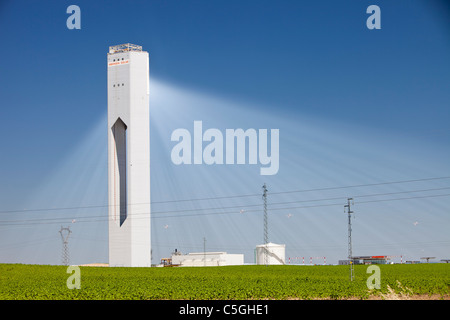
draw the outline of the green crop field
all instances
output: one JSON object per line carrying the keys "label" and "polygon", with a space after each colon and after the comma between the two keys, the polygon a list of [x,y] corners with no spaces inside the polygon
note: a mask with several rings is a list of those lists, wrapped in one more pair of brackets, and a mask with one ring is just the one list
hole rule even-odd
{"label": "green crop field", "polygon": [[380,265],[381,289],[368,290],[366,283],[368,277],[367,266],[355,266],[355,281],[349,282],[348,266],[248,266],[169,268],[119,268],[97,267],[80,267],[81,288],[69,290],[66,283],[70,274],[66,273],[67,267],[59,266],[26,265],[16,264],[0,264],[0,299],[215,299],[346,299],[350,298],[365,299],[372,297],[388,298],[388,294],[405,296],[420,295],[431,295],[435,298],[448,297],[450,288],[450,264],[386,265]]}

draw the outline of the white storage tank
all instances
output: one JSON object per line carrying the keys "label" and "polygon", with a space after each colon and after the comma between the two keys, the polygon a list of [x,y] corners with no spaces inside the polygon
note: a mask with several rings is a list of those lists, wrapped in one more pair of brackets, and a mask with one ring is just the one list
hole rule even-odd
{"label": "white storage tank", "polygon": [[285,244],[281,244],[267,243],[268,244],[257,245],[255,254],[256,260],[257,265],[266,265],[265,258],[265,252],[267,249],[267,264],[272,265],[281,265],[285,264]]}

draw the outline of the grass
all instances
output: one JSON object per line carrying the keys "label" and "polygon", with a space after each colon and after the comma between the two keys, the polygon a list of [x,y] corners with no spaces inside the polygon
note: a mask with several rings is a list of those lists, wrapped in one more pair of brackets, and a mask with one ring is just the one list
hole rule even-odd
{"label": "grass", "polygon": [[311,299],[345,299],[350,298],[367,299],[371,294],[386,298],[386,294],[394,292],[405,295],[448,295],[450,290],[450,264],[386,265],[381,265],[381,289],[369,291],[366,285],[367,278],[371,275],[366,273],[367,266],[355,266],[355,281],[349,282],[348,266],[250,266],[159,268],[127,268],[81,267],[81,289],[68,290],[66,282],[70,274],[66,273],[67,267],[57,266],[9,264],[0,264],[0,299],[129,299]]}

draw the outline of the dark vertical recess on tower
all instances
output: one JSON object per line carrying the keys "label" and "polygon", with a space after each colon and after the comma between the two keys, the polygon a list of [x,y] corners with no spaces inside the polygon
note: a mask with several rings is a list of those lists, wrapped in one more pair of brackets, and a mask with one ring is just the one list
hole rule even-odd
{"label": "dark vertical recess on tower", "polygon": [[121,119],[119,118],[116,122],[113,127],[113,132],[115,144],[116,156],[118,166],[118,170],[119,194],[118,196],[120,208],[120,226],[124,223],[127,217],[127,142],[127,127]]}

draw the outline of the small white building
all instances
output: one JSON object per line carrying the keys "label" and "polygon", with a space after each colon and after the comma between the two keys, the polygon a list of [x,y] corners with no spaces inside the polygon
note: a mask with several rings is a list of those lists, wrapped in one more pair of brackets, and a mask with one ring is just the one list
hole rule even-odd
{"label": "small white building", "polygon": [[187,266],[217,266],[240,265],[244,265],[244,254],[229,254],[225,252],[199,252],[197,253],[191,253],[183,255],[181,254],[172,254],[172,265]]}
{"label": "small white building", "polygon": [[265,253],[267,250],[267,264],[272,265],[285,265],[285,244],[281,244],[267,243],[268,244],[256,245],[256,265],[266,265],[265,257]]}

